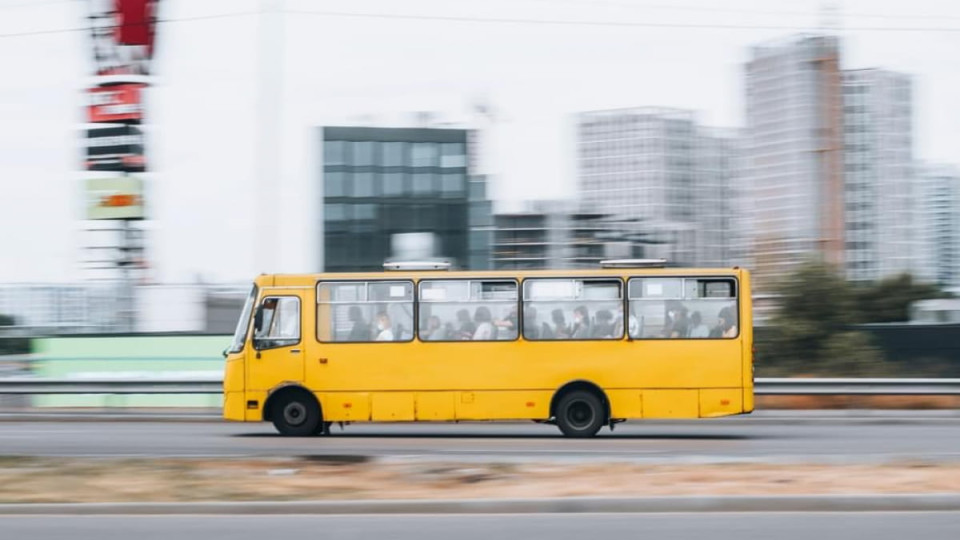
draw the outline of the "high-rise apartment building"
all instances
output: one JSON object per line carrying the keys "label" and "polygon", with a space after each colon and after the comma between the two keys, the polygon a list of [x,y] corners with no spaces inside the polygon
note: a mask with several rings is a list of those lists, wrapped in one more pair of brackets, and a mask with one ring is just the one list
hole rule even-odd
{"label": "high-rise apartment building", "polygon": [[950,165],[926,165],[918,168],[919,216],[918,224],[920,231],[920,278],[944,287],[960,287],[960,168]]}
{"label": "high-rise apartment building", "polygon": [[700,237],[698,259],[701,266],[745,265],[745,244],[744,235],[747,229],[747,217],[742,207],[743,153],[742,146],[743,140],[739,130],[728,128],[700,128],[695,158],[697,177],[695,181],[696,204],[695,215]]}
{"label": "high-rise apartment building", "polygon": [[845,234],[846,251],[845,262],[847,278],[856,281],[872,281],[892,275],[917,272],[919,247],[916,180],[913,170],[912,87],[909,75],[878,69],[862,69],[843,71],[844,119]]}
{"label": "high-rise apartment building", "polygon": [[682,265],[715,266],[729,263],[732,224],[728,215],[731,184],[736,175],[730,170],[738,161],[727,152],[734,152],[738,145],[734,134],[701,128],[690,110],[645,107],[580,113],[577,120],[578,170],[578,197],[588,210],[636,221],[662,242],[661,253],[673,263]]}
{"label": "high-rise apartment building", "polygon": [[319,267],[325,271],[373,271],[382,269],[383,262],[394,254],[398,244],[409,244],[410,240],[427,239],[432,255],[452,258],[462,267],[487,260],[483,246],[471,246],[472,241],[484,241],[483,235],[471,235],[471,210],[489,212],[489,208],[476,198],[485,196],[481,177],[471,178],[468,166],[468,129],[351,127],[323,127],[322,132],[322,223],[320,239],[323,248]]}
{"label": "high-rise apartment building", "polygon": [[753,47],[746,68],[745,198],[750,216],[749,249],[760,290],[772,279],[789,273],[806,259],[814,258],[841,266],[844,260],[843,100],[839,42],[835,36],[802,35]]}

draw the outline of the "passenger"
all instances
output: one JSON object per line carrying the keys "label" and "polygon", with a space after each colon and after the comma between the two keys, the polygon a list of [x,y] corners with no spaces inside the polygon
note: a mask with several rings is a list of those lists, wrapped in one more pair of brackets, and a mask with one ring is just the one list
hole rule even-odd
{"label": "passenger", "polygon": [[378,333],[375,341],[392,341],[395,339],[391,324],[390,316],[385,311],[380,311],[377,316],[377,329]]}
{"label": "passenger", "polygon": [[492,316],[489,308],[480,305],[475,312],[474,319],[477,324],[476,329],[472,337],[473,340],[480,341],[488,341],[496,339],[496,329],[492,322]]}
{"label": "passenger", "polygon": [[426,328],[421,331],[421,339],[425,341],[437,341],[444,340],[446,335],[440,319],[436,315],[430,316],[427,322]]}
{"label": "passenger", "polygon": [[664,324],[661,333],[659,337],[668,338],[671,336],[673,329],[675,319],[674,316],[675,311],[672,303],[668,302],[665,306]]}
{"label": "passenger", "polygon": [[265,338],[269,337],[274,317],[275,319],[278,302],[276,298],[268,298],[263,301],[262,307],[259,313],[260,317],[259,327],[256,331],[254,337],[257,338]]}
{"label": "passenger", "polygon": [[471,340],[476,330],[476,325],[472,322],[468,309],[462,309],[457,312],[457,318],[459,325],[456,335],[456,339],[461,340]]}
{"label": "passenger", "polygon": [[363,318],[362,309],[358,306],[354,305],[349,308],[348,313],[348,318],[353,324],[350,332],[346,341],[355,342],[360,342],[369,341],[371,337],[371,330],[369,325]]}
{"label": "passenger", "polygon": [[524,317],[523,321],[524,325],[524,329],[523,333],[525,339],[536,340],[542,337],[541,329],[537,320],[537,310],[532,306],[524,306]]}
{"label": "passenger", "polygon": [[452,322],[445,322],[442,329],[442,334],[445,340],[450,340],[455,339],[454,336],[456,336],[457,332],[454,327]]}
{"label": "passenger", "polygon": [[710,334],[710,330],[707,325],[703,324],[701,315],[699,311],[694,311],[690,318],[691,326],[689,337],[692,338],[708,338]]}
{"label": "passenger", "polygon": [[710,333],[710,338],[736,337],[737,333],[736,317],[731,307],[723,307],[718,314],[718,319],[716,324]]}
{"label": "passenger", "polygon": [[571,334],[569,327],[565,324],[565,318],[562,310],[558,308],[552,311],[551,316],[554,326],[552,330],[553,335],[551,339],[569,339]]}
{"label": "passenger", "polygon": [[670,338],[686,338],[689,332],[689,322],[686,313],[687,309],[678,302],[673,302],[668,305],[667,318],[667,322],[664,328],[663,337]]}
{"label": "passenger", "polygon": [[680,305],[675,313],[675,321],[671,335],[672,338],[686,338],[689,336],[690,322],[688,315],[687,316],[688,311],[686,307]]}
{"label": "passenger", "polygon": [[574,322],[571,331],[571,339],[587,339],[591,337],[590,330],[589,313],[587,308],[581,305],[574,309],[574,315],[573,313]]}
{"label": "passenger", "polygon": [[[723,321],[719,313],[717,320],[713,327],[710,329],[709,338],[721,338],[723,333]],[[721,312],[727,308],[722,308]]]}
{"label": "passenger", "polygon": [[613,315],[611,311],[604,309],[596,312],[596,320],[591,333],[591,337],[594,339],[608,339],[612,338],[616,335],[623,335],[616,331],[613,321]]}
{"label": "passenger", "polygon": [[507,316],[502,319],[497,320],[492,323],[496,326],[497,332],[497,338],[504,340],[512,340],[517,336],[518,328],[517,306],[512,306]]}
{"label": "passenger", "polygon": [[631,338],[638,339],[642,337],[643,325],[643,319],[635,314],[631,308],[631,312],[628,318],[628,333]]}
{"label": "passenger", "polygon": [[721,310],[720,315],[723,322],[723,327],[722,338],[732,338],[738,336],[738,330],[735,312],[730,306]]}

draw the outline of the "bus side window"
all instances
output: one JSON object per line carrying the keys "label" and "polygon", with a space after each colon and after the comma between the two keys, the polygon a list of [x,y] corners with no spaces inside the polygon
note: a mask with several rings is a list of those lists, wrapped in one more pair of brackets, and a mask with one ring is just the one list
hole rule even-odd
{"label": "bus side window", "polygon": [[516,339],[518,334],[518,284],[512,280],[436,279],[419,281],[419,336],[422,341],[507,341]]}
{"label": "bus side window", "polygon": [[591,340],[620,339],[623,335],[623,325],[622,282],[618,279],[586,279],[539,278],[524,280],[524,317],[523,322],[524,338],[528,340]]}
{"label": "bus side window", "polygon": [[731,338],[739,336],[736,293],[736,281],[731,278],[687,278],[675,277],[657,278],[631,278],[628,284],[629,316],[629,332],[632,339],[685,339]]}
{"label": "bus side window", "polygon": [[254,339],[260,342],[263,348],[274,348],[294,345],[300,342],[300,298],[291,296],[289,297],[268,297],[263,300],[258,316],[259,327],[255,330]]}
{"label": "bus side window", "polygon": [[413,283],[409,281],[351,281],[347,282],[325,282],[318,284],[318,299],[317,335],[320,342],[376,342],[409,341],[413,340]]}

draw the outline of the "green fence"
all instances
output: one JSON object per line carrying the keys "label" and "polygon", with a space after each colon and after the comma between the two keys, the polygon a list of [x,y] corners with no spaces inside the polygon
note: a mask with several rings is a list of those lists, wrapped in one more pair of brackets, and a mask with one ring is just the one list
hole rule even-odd
{"label": "green fence", "polygon": [[[223,371],[223,359],[220,352],[230,343],[230,336],[188,335],[136,335],[132,336],[98,336],[41,338],[34,340],[34,353],[38,356],[32,367],[33,374],[40,377],[74,379],[78,380],[91,379],[182,378],[221,376]],[[33,405],[39,407],[220,407],[223,399],[218,395],[159,395],[57,395],[35,396]]]}

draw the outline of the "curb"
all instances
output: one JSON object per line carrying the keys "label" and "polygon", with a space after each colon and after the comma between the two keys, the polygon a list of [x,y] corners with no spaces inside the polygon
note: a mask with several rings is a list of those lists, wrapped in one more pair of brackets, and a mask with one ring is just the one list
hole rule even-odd
{"label": "curb", "polygon": [[830,495],[772,496],[698,496],[615,498],[482,499],[448,500],[241,502],[153,503],[50,503],[0,504],[0,515],[269,515],[318,514],[322,515],[345,514],[527,514],[550,513],[666,513],[689,512],[829,512],[960,511],[960,494],[907,494],[903,495]]}

